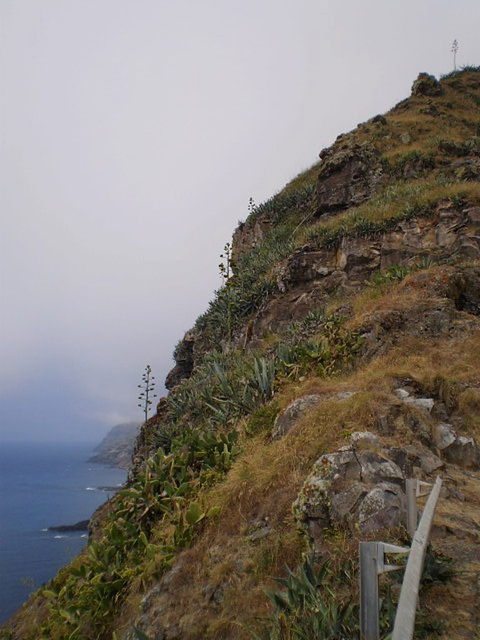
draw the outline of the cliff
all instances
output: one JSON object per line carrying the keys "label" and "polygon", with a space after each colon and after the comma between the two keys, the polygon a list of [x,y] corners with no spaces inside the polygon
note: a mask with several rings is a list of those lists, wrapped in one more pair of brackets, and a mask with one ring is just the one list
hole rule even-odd
{"label": "cliff", "polygon": [[[168,378],[169,397],[160,400],[156,414],[139,430],[127,487],[97,514],[88,548],[4,626],[4,637],[15,638],[219,639],[258,638],[357,638],[358,540],[376,539],[404,542],[405,478],[414,477],[430,482],[440,472],[445,485],[436,518],[417,631],[419,637],[474,638],[478,630],[480,486],[480,233],[480,70],[472,67],[439,80],[422,73],[412,86],[412,95],[384,115],[377,115],[320,152],[320,161],[260,206],[239,226],[224,257],[224,285],[175,350],[176,367]],[[383,637],[391,626],[390,602],[398,593],[398,575],[382,585],[386,607],[381,619]],[[281,577],[289,597],[275,592]]]}
{"label": "cliff", "polygon": [[137,423],[122,423],[111,428],[100,444],[96,448],[97,453],[88,460],[91,462],[104,464],[124,469],[128,469],[130,465],[136,439],[141,425]]}

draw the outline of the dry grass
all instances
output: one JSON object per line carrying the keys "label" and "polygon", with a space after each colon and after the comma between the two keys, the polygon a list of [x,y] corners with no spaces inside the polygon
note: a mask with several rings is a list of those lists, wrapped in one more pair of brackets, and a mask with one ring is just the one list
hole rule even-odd
{"label": "dry grass", "polygon": [[[478,395],[465,392],[465,386],[479,383],[477,361],[480,343],[480,333],[473,333],[455,338],[447,337],[430,341],[408,338],[385,355],[370,362],[355,372],[327,381],[312,377],[285,389],[278,403],[284,407],[292,398],[311,393],[329,393],[349,389],[357,394],[343,403],[330,399],[308,413],[284,439],[274,442],[257,437],[243,442],[243,452],[224,481],[204,495],[206,505],[220,505],[222,509],[218,521],[210,525],[191,549],[180,555],[178,562],[181,567],[169,589],[172,595],[163,595],[156,606],[172,607],[160,620],[180,624],[183,638],[248,638],[247,629],[269,609],[262,591],[263,586],[273,587],[272,577],[284,574],[286,564],[293,567],[300,561],[304,543],[297,533],[291,514],[291,506],[313,462],[321,453],[337,449],[352,430],[375,429],[378,414],[384,407],[398,402],[392,392],[400,379],[410,378],[425,390],[439,391],[439,381],[450,382],[451,389],[464,390],[457,394],[456,404],[463,410],[473,412],[477,409]],[[460,582],[430,589],[425,606],[438,605],[438,611],[450,611],[452,597],[466,612],[471,605],[472,594],[462,595],[470,578],[466,573]],[[356,542],[349,537],[350,548],[341,532],[332,532],[326,543],[332,553],[348,546],[350,554],[356,555]],[[465,506],[452,503],[449,512],[440,510],[440,525],[460,517],[469,518]],[[253,542],[250,536],[258,520],[267,521],[271,531],[267,537]],[[395,434],[386,445],[405,441],[405,434]],[[207,595],[218,591],[221,595],[218,602]],[[454,553],[445,546],[444,552]],[[192,611],[192,601],[198,604]]]}
{"label": "dry grass", "polygon": [[445,489],[438,505],[435,517],[435,528],[433,534],[434,548],[452,559],[454,563],[454,574],[452,579],[444,585],[437,585],[428,591],[423,601],[426,606],[445,622],[445,627],[442,637],[452,640],[474,638],[478,628],[478,614],[480,610],[480,594],[478,578],[480,570],[480,496],[478,490],[480,479],[480,472],[465,472],[449,464],[443,473]]}
{"label": "dry grass", "polygon": [[469,388],[458,395],[458,409],[463,418],[463,426],[466,432],[475,437],[480,438],[480,387],[475,388]]}

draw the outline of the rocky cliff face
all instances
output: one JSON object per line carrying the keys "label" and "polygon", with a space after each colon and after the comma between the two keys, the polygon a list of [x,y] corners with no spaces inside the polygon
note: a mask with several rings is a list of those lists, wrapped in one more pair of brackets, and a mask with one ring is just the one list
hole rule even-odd
{"label": "rocky cliff face", "polygon": [[88,461],[113,466],[124,469],[128,469],[131,463],[131,459],[136,439],[138,435],[140,427],[139,423],[122,423],[111,428],[105,437],[96,449],[97,453]]}
{"label": "rocky cliff face", "polygon": [[[445,484],[434,528],[434,545],[439,553],[449,556],[458,569],[450,582],[421,591],[427,621],[444,620],[444,637],[474,638],[479,604],[476,577],[480,568],[478,545],[480,513],[480,381],[478,365],[480,350],[480,72],[475,68],[440,80],[422,73],[413,85],[412,96],[384,115],[373,117],[320,153],[320,162],[255,209],[233,236],[233,276],[175,349],[176,366],[167,378],[168,397],[161,400],[156,414],[140,429],[129,474],[129,488],[97,516],[91,550],[63,573],[6,627],[14,638],[53,637],[116,638],[134,640],[137,630],[154,639],[247,638],[270,624],[263,588],[275,588],[271,577],[285,575],[285,564],[293,568],[306,552],[331,563],[337,599],[358,597],[355,573],[358,540],[375,538],[402,542],[405,519],[405,480],[411,476],[430,483],[439,472]],[[349,582],[334,573],[341,562],[351,569]],[[292,611],[282,618],[287,633],[295,621]]]}
{"label": "rocky cliff face", "polygon": [[[427,74],[420,74],[412,88],[412,97],[400,104],[385,116],[376,116],[349,134],[339,136],[333,146],[320,152],[321,163],[313,168],[313,183],[310,188],[297,189],[283,199],[291,200],[289,210],[278,196],[255,209],[249,219],[236,230],[233,237],[234,265],[266,244],[279,223],[292,228],[293,245],[284,260],[274,260],[271,267],[272,285],[269,291],[257,304],[257,313],[249,314],[251,323],[241,322],[236,329],[234,343],[239,346],[256,339],[303,316],[311,307],[323,307],[332,296],[347,295],[361,288],[374,272],[394,266],[433,263],[465,259],[476,260],[479,256],[478,229],[480,210],[459,197],[441,199],[440,193],[449,191],[447,183],[473,185],[480,179],[480,142],[478,122],[461,117],[467,112],[475,113],[475,92],[479,87],[478,79],[472,76],[442,84]],[[170,390],[183,379],[190,377],[204,350],[195,327],[182,340],[176,366],[166,379]],[[449,115],[454,107],[449,99],[452,89],[471,102],[466,108],[463,103],[459,115],[463,139],[452,139],[459,134],[458,127],[449,126]],[[378,223],[361,218],[367,207],[360,207],[366,200],[381,210]],[[387,209],[395,210],[407,199],[414,201],[403,212],[392,215]],[[409,189],[410,184],[413,198],[404,198]],[[327,231],[324,238],[314,232]],[[350,221],[356,215],[359,219],[355,224]]]}

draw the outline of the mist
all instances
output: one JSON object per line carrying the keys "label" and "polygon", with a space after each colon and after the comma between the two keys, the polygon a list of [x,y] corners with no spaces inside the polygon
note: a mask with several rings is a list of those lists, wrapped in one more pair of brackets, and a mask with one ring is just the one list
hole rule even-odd
{"label": "mist", "polygon": [[258,204],[278,192],[294,176],[317,161],[320,150],[342,133],[409,96],[412,82],[421,70],[438,76],[453,70],[452,41],[458,39],[457,65],[480,64],[478,32],[480,5],[477,0],[330,1],[324,0],[179,0],[170,3],[165,0],[3,0],[0,6],[1,34],[0,74],[2,90],[0,169],[1,260],[0,394],[1,440],[100,440],[108,428],[122,421],[143,419],[135,398],[145,364],[150,364],[158,382],[157,394],[166,393],[161,384],[173,364],[172,353],[176,343],[205,309],[220,284],[219,255],[240,220],[247,218],[250,197]]}

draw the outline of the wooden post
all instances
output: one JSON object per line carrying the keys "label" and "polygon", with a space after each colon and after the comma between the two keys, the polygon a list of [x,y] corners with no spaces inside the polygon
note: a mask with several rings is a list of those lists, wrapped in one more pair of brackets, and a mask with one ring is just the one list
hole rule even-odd
{"label": "wooden post", "polygon": [[412,540],[418,523],[417,502],[416,479],[406,479],[406,488],[407,510],[407,531],[410,538]]}
{"label": "wooden post", "polygon": [[381,542],[361,542],[359,547],[360,563],[360,618],[361,640],[379,640],[379,608],[378,575],[385,572],[393,571],[403,568],[399,565],[389,564],[385,561],[385,554],[389,553],[400,554],[405,554],[409,552],[408,548]]}
{"label": "wooden post", "polygon": [[406,479],[407,518],[407,529],[410,539],[413,539],[418,523],[418,515],[417,498],[428,494],[432,485],[429,483],[423,482],[416,479]]}
{"label": "wooden post", "polygon": [[379,640],[379,609],[378,586],[378,542],[361,542],[359,550],[360,560],[360,616],[361,640]]}

